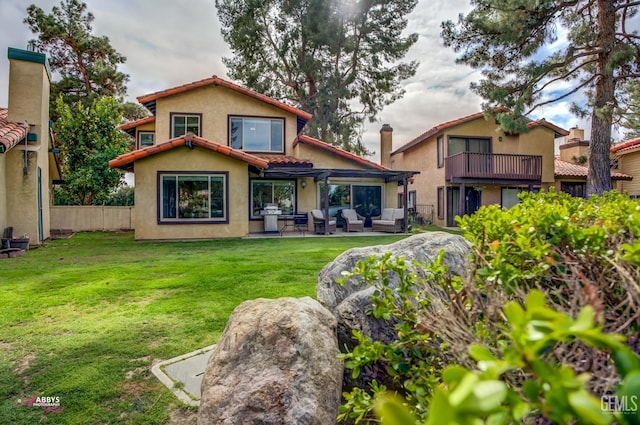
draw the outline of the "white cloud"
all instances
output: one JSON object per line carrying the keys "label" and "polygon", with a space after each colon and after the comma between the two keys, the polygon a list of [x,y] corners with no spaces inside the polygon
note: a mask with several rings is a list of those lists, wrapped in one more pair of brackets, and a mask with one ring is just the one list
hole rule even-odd
{"label": "white cloud", "polygon": [[[226,71],[221,59],[230,55],[230,50],[222,38],[213,0],[191,0],[187,3],[173,0],[85,0],[89,10],[96,17],[93,26],[95,35],[107,35],[116,50],[128,58],[122,70],[130,76],[128,87],[129,101],[141,95],[216,75],[226,77]],[[456,53],[444,46],[440,34],[442,21],[449,20],[457,21],[459,14],[469,12],[470,6],[468,0],[432,0],[420,2],[409,18],[407,31],[419,33],[419,40],[411,49],[407,59],[420,61],[417,74],[402,85],[407,92],[403,98],[388,106],[380,113],[376,122],[367,125],[364,131],[364,144],[377,154],[371,158],[378,161],[379,129],[383,123],[389,123],[394,129],[394,149],[437,124],[480,111],[481,99],[469,89],[469,83],[479,78],[479,73],[466,66],[455,64]],[[28,3],[18,0],[0,0],[0,106],[6,106],[8,73],[7,47],[23,48],[33,36],[23,21]],[[550,121],[561,126],[574,125],[577,120],[568,114],[568,107],[564,104],[546,106],[540,112]],[[34,0],[46,13],[61,0]]]}

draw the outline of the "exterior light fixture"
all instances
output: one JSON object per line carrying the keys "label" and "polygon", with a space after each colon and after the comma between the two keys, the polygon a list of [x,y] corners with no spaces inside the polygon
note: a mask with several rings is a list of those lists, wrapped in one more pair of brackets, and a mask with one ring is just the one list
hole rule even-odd
{"label": "exterior light fixture", "polygon": [[301,180],[300,184],[303,190],[307,185],[307,184],[306,180],[302,179],[304,180]]}

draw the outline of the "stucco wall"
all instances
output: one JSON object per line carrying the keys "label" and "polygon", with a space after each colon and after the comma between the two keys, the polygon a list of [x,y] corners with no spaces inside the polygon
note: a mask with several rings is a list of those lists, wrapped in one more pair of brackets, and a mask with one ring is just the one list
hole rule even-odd
{"label": "stucco wall", "polygon": [[[135,167],[136,182],[135,203],[137,212],[135,220],[135,239],[140,240],[165,239],[199,239],[241,237],[248,234],[248,167],[246,163],[197,147],[191,150],[186,147],[181,147],[136,162]],[[200,171],[205,172],[228,171],[228,223],[202,224],[158,224],[157,220],[158,212],[158,171]]]}
{"label": "stucco wall", "polygon": [[[43,64],[21,60],[10,59],[10,75],[8,99],[9,112],[7,120],[19,122],[28,121],[31,125],[30,132],[36,135],[37,141],[28,143],[26,148],[23,142],[5,153],[6,167],[5,171],[7,200],[6,221],[8,226],[14,227],[14,235],[29,235],[32,244],[38,243],[38,184],[37,173],[39,168],[42,173],[41,195],[42,199],[42,239],[48,239],[50,235],[50,214],[49,157],[48,153],[49,141],[49,77]],[[25,149],[27,153],[25,162]]]}
{"label": "stucco wall", "polygon": [[259,116],[264,117],[285,118],[285,152],[291,153],[291,144],[297,133],[296,124],[296,116],[279,108],[238,93],[225,87],[211,85],[172,96],[156,100],[156,143],[161,143],[170,139],[170,113],[187,113],[202,114],[202,137],[224,145],[228,145],[228,115]]}
{"label": "stucco wall", "polygon": [[619,171],[628,175],[633,176],[633,180],[629,181],[621,181],[619,186],[622,193],[627,192],[632,196],[640,196],[640,150],[628,153],[620,157],[619,164]]}
{"label": "stucco wall", "polygon": [[[444,158],[448,157],[447,146],[448,137],[479,137],[491,139],[491,153],[500,154],[542,155],[542,186],[554,183],[554,132],[546,127],[537,127],[525,134],[508,136],[501,132],[496,132],[497,126],[495,121],[481,118],[445,130],[442,135],[443,139]],[[397,169],[413,170],[420,171],[419,175],[414,176],[414,183],[409,185],[408,191],[416,190],[416,204],[429,204],[434,206],[434,212],[437,207],[437,186],[448,186],[445,177],[445,167],[437,168],[437,136],[434,136],[401,153],[397,153],[392,156],[392,168]],[[481,201],[482,205],[499,204],[501,200],[501,193],[500,186],[494,185],[481,185],[482,189]],[[438,219],[437,212],[433,214],[436,225],[446,225],[446,189],[445,187],[445,204],[444,219]],[[398,193],[402,193],[402,188],[398,187]]]}
{"label": "stucco wall", "polygon": [[0,154],[0,179],[1,177],[0,186],[0,232],[4,231],[4,228],[7,227],[7,205],[8,205],[6,181],[6,154]]}

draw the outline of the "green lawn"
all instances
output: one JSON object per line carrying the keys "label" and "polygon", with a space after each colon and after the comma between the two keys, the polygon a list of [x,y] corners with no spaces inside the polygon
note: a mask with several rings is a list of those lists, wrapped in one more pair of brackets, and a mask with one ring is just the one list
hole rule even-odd
{"label": "green lawn", "polygon": [[[406,235],[329,238],[297,238],[149,243],[134,242],[132,233],[81,233],[69,239],[53,241],[18,258],[0,260],[0,423],[24,424],[41,423],[86,424],[160,424],[168,422],[170,414],[186,408],[150,373],[151,364],[216,343],[232,310],[245,299],[314,296],[316,277],[322,267],[348,248],[395,242]],[[36,396],[59,397],[64,410],[60,413],[45,412],[43,408],[15,405],[18,398]]]}

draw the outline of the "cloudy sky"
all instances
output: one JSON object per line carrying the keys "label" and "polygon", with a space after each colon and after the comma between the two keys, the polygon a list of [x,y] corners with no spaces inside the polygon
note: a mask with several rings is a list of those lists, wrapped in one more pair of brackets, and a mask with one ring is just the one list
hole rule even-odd
{"label": "cloudy sky", "polygon": [[[128,58],[121,70],[129,75],[128,97],[132,102],[138,96],[216,75],[226,78],[228,73],[220,58],[230,55],[230,50],[222,38],[213,0],[84,0],[95,17],[93,25],[94,35],[108,35],[114,48]],[[415,76],[404,84],[406,91],[404,98],[385,108],[379,115],[377,122],[367,125],[362,139],[371,151],[378,151],[379,130],[383,123],[389,123],[394,129],[394,149],[437,124],[480,111],[481,100],[469,90],[469,83],[479,79],[479,73],[470,68],[455,63],[455,52],[443,46],[440,35],[440,22],[447,19],[456,20],[459,13],[466,13],[470,8],[468,0],[421,0],[409,19],[408,31],[419,33],[419,40],[412,48],[407,59],[417,59],[421,64]],[[61,0],[0,0],[0,106],[7,107],[8,47],[25,48],[28,40],[35,38],[23,22],[29,4],[34,3],[48,13]],[[567,104],[558,103],[539,110],[533,118],[544,118],[566,129],[576,125],[589,130],[588,123],[569,115]],[[377,161],[379,157],[377,152],[372,158]]]}

